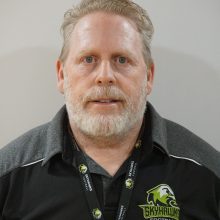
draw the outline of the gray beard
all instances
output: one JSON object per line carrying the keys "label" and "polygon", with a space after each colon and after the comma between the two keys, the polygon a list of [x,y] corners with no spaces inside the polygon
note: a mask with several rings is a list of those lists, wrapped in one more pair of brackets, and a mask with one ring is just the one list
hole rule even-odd
{"label": "gray beard", "polygon": [[[87,92],[84,96],[76,100],[72,100],[72,96],[71,89],[68,88],[68,81],[66,78],[65,94],[65,98],[67,110],[69,118],[70,124],[74,124],[81,132],[88,136],[93,137],[107,138],[117,136],[124,136],[134,127],[137,122],[142,120],[145,112],[146,111],[147,93],[146,89],[147,77],[146,78],[141,85],[138,93],[137,91],[137,96],[132,99],[124,94],[122,91],[115,87],[111,87],[105,88],[94,87]],[[126,104],[124,109],[122,113],[116,115],[116,114],[103,115],[98,113],[96,114],[92,114],[85,110],[83,106],[84,101],[90,97],[99,97],[104,95],[109,97],[116,96],[123,97]]]}

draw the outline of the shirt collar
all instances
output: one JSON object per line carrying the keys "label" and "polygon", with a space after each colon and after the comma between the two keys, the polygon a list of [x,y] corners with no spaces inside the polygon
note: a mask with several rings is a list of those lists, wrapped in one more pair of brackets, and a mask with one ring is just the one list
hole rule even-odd
{"label": "shirt collar", "polygon": [[148,102],[147,105],[147,110],[149,113],[150,120],[151,122],[152,136],[152,140],[155,145],[156,143],[156,147],[158,147],[162,150],[168,155],[169,155],[169,152],[167,144],[167,134],[166,123],[164,119],[162,118],[151,104],[151,103]]}
{"label": "shirt collar", "polygon": [[66,106],[64,105],[55,116],[49,124],[49,125],[46,132],[45,133],[46,136],[45,151],[44,159],[42,163],[42,166],[46,164],[50,159],[52,157],[58,153],[62,152],[63,148],[64,140],[64,131],[65,133],[64,127],[64,123],[65,119],[67,116]]}
{"label": "shirt collar", "polygon": [[[52,157],[58,153],[59,153],[63,152],[64,140],[64,135],[66,131],[68,120],[68,119],[66,107],[65,104],[55,116],[49,124],[49,126],[46,133],[45,156],[43,162],[42,161],[42,166],[46,164],[50,159]],[[167,145],[167,134],[165,121],[157,112],[152,105],[148,102],[147,101],[147,105],[148,117],[145,117],[146,130],[147,128],[147,122],[148,124],[150,119],[151,127],[152,142],[156,144],[156,147],[158,147],[164,152],[168,155],[169,155],[169,153]]]}

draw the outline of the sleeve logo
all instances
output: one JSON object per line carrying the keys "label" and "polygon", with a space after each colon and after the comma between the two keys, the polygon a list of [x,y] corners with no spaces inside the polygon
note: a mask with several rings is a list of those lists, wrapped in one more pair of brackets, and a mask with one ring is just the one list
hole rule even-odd
{"label": "sleeve logo", "polygon": [[179,220],[179,216],[180,208],[179,208],[175,198],[174,192],[172,190],[168,185],[164,184],[161,184],[147,191],[147,204],[145,205],[139,205],[139,206],[143,211],[143,215],[145,219],[151,219],[153,218],[155,220],[163,218],[165,220]]}

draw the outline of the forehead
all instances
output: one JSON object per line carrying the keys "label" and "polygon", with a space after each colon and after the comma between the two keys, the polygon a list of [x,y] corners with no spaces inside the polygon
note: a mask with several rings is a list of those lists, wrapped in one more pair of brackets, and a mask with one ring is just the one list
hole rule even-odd
{"label": "forehead", "polygon": [[71,35],[70,40],[70,48],[74,49],[74,51],[81,50],[87,50],[88,48],[95,49],[99,48],[103,50],[102,51],[106,50],[110,51],[117,50],[123,50],[138,51],[140,48],[140,53],[142,50],[142,43],[141,38],[136,26],[132,20],[123,16],[102,12],[94,12],[96,13],[89,14],[81,18],[76,25]]}

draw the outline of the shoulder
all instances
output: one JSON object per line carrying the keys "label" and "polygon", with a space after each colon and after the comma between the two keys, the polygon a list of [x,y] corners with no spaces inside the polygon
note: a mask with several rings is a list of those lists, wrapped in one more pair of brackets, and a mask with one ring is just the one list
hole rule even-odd
{"label": "shoulder", "polygon": [[52,156],[61,151],[62,151],[62,147],[64,124],[68,118],[67,119],[67,114],[65,104],[57,113],[51,121],[47,123],[32,129],[16,139],[1,149],[0,150],[0,177],[9,172],[19,167],[20,167],[32,164],[36,162],[42,161],[43,166]]}
{"label": "shoulder", "polygon": [[184,127],[176,123],[166,119],[164,119],[165,125],[166,125],[167,135],[167,143],[168,149],[171,155],[177,158],[179,157],[180,158],[193,160],[198,163],[206,167],[216,174],[219,178],[220,176],[220,152],[219,152],[209,144],[205,141]]}
{"label": "shoulder", "polygon": [[49,123],[47,123],[32,129],[27,132],[14,140],[2,148],[0,150],[0,176],[2,176],[7,173],[18,167],[20,167],[26,164],[43,159],[44,155],[44,150],[42,146],[44,146],[44,141],[45,143]]}

